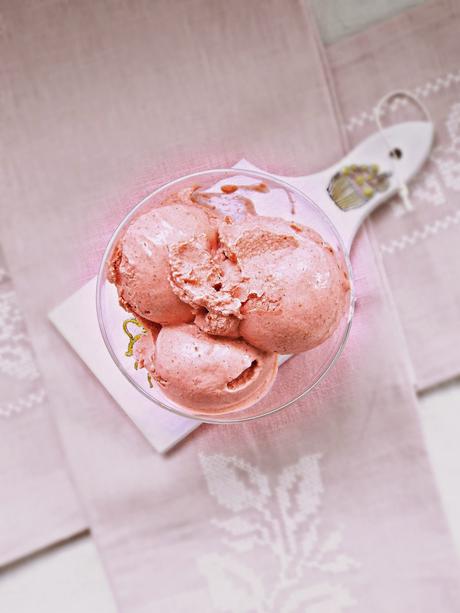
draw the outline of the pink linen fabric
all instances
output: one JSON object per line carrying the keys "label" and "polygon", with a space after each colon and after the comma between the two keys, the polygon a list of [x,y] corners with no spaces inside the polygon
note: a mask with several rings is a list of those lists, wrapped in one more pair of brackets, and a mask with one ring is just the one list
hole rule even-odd
{"label": "pink linen fabric", "polygon": [[[2,186],[0,241],[6,255],[19,306],[24,317],[48,399],[40,407],[2,421],[1,458],[2,487],[0,561],[5,561],[74,533],[86,525],[71,490],[49,414],[53,413],[66,445],[76,479],[85,485],[88,470],[79,464],[87,446],[80,447],[74,433],[83,427],[89,431],[101,420],[100,405],[110,406],[112,412],[119,410],[69,350],[47,319],[48,312],[95,274],[106,241],[123,214],[155,185],[193,169],[230,165],[245,155],[268,169],[282,159],[287,172],[297,159],[307,159],[311,168],[320,168],[325,158],[331,163],[339,154],[327,116],[320,112],[330,104],[327,88],[314,63],[304,62],[304,7],[292,0],[286,15],[279,0],[230,3],[228,7],[202,0],[176,2],[143,0],[129,1],[105,0],[77,2],[24,0],[0,3],[0,129],[0,182]],[[319,158],[323,136],[332,141],[325,156]],[[307,52],[316,58],[317,47],[308,45]],[[11,384],[1,381],[2,398]],[[96,470],[100,460],[98,453],[93,459]],[[47,469],[53,478],[45,486]]]}
{"label": "pink linen fabric", "polygon": [[[200,611],[252,612],[397,611],[455,611],[460,598],[457,565],[418,426],[415,401],[397,321],[384,292],[385,283],[365,232],[359,238],[353,254],[359,304],[349,345],[332,375],[305,400],[269,419],[240,426],[202,427],[166,457],[158,456],[46,321],[46,313],[92,275],[112,228],[131,205],[159,182],[188,170],[230,164],[244,156],[256,165],[279,172],[312,172],[330,164],[342,155],[341,137],[314,26],[306,4],[297,0],[214,3],[204,0],[168,2],[85,0],[78,2],[23,2],[3,9],[1,53],[5,66],[5,85],[0,94],[7,110],[3,127],[8,150],[3,167],[8,202],[15,202],[6,219],[2,238],[49,393],[52,399],[68,458],[120,609],[130,613]],[[289,385],[289,363],[281,374]]]}
{"label": "pink linen fabric", "polygon": [[62,540],[84,530],[87,526],[78,500],[66,468],[66,464],[49,408],[49,402],[37,364],[29,334],[9,272],[4,255],[0,249],[0,566],[14,561],[28,554]]}
{"label": "pink linen fabric", "polygon": [[[342,113],[344,134],[350,145],[356,144],[377,128],[372,116],[374,104],[385,94],[395,89],[406,89],[418,96],[428,109],[435,124],[436,138],[430,160],[410,187],[412,210],[407,210],[398,197],[389,206],[379,209],[372,217],[371,224],[376,248],[380,253],[402,324],[415,373],[417,388],[424,389],[460,374],[460,282],[458,273],[460,218],[460,74],[458,62],[460,55],[460,6],[458,2],[447,0],[436,0],[333,45],[327,51],[338,103]],[[405,118],[418,120],[421,116],[412,105],[402,105],[400,100],[393,100],[383,118],[384,126]]]}
{"label": "pink linen fabric", "polygon": [[[360,303],[349,344],[331,377],[305,400],[265,421],[236,426],[203,426],[165,459],[155,455],[132,433],[126,432],[122,417],[108,410],[104,415],[105,425],[92,430],[88,468],[99,453],[104,461],[91,480],[92,525],[121,610],[146,613],[152,609],[179,612],[192,610],[233,612],[346,611],[455,611],[458,603],[458,569],[439,504],[417,421],[415,398],[407,381],[406,364],[398,348],[400,342],[394,317],[381,290],[381,277],[365,234],[358,242],[353,259]],[[280,374],[289,382],[289,363]],[[107,436],[107,423],[112,423],[111,436]]]}

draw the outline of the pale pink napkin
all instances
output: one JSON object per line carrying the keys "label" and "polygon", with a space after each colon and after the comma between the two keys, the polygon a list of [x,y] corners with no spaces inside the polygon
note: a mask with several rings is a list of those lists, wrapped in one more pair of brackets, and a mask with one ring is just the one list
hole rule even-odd
{"label": "pale pink napkin", "polygon": [[37,364],[27,326],[20,307],[20,301],[9,274],[5,258],[0,248],[0,565],[10,563],[27,554],[67,538],[85,529],[86,525],[76,494],[66,469],[66,464],[50,413],[49,402]]}
{"label": "pale pink napkin", "polygon": [[[262,168],[301,174],[325,167],[342,155],[339,133],[312,21],[305,4],[294,0],[211,2],[203,0],[83,2],[25,3],[4,10],[5,37],[0,50],[6,66],[7,86],[0,94],[10,110],[4,128],[7,143],[15,143],[4,163],[8,201],[16,203],[6,220],[5,247],[11,261],[49,392],[63,410],[56,412],[68,456],[121,611],[132,613],[198,611],[322,612],[327,611],[455,611],[459,600],[458,569],[421,438],[397,321],[383,294],[382,279],[365,234],[360,237],[353,259],[360,302],[349,345],[332,375],[308,398],[274,417],[239,427],[202,427],[165,458],[156,454],[46,321],[45,314],[91,275],[111,230],[126,210],[155,184],[189,169],[230,164],[244,156]],[[287,363],[282,373],[287,385],[292,374]]]}
{"label": "pale pink napkin", "polygon": [[[372,226],[376,248],[380,253],[402,324],[415,371],[417,386],[423,389],[460,374],[460,277],[458,271],[460,256],[460,65],[460,3],[448,0],[436,0],[327,48],[339,106],[343,115],[344,135],[352,146],[377,129],[373,117],[373,107],[381,97],[392,90],[406,89],[418,96],[428,109],[435,123],[436,139],[431,159],[409,189],[413,210],[406,210],[398,198],[372,216]],[[402,106],[399,100],[392,103],[383,119],[384,124],[421,116],[412,105]]]}

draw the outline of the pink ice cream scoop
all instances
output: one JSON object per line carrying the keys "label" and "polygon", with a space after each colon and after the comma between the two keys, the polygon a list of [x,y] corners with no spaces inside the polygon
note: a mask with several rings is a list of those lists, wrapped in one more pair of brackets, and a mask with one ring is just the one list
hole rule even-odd
{"label": "pink ice cream scoop", "polygon": [[[314,230],[294,222],[256,215],[250,200],[236,193],[238,186],[228,186],[225,192],[200,192],[194,187],[171,195],[158,207],[132,221],[112,254],[109,269],[109,280],[116,284],[121,305],[136,316],[147,332],[135,343],[136,367],[146,369],[165,395],[179,405],[192,410],[220,413],[253,405],[268,392],[276,376],[278,365],[277,354],[299,353],[316,347],[333,333],[348,306],[350,286],[344,263],[336,252]],[[245,187],[264,191],[261,185]]]}
{"label": "pink ice cream scoop", "polygon": [[109,268],[109,280],[116,284],[120,303],[126,310],[154,322],[164,325],[191,321],[194,315],[190,306],[179,299],[173,291],[169,279],[168,247],[178,241],[195,240],[200,241],[209,249],[215,246],[216,234],[215,229],[210,225],[207,214],[198,207],[194,207],[183,204],[172,204],[157,208],[135,219],[128,228],[113,252]]}
{"label": "pink ice cream scoop", "polygon": [[311,229],[296,223],[274,218],[258,216],[244,221],[238,224],[224,223],[219,226],[219,238],[226,256],[239,267],[248,298],[241,304],[239,332],[247,342],[260,349],[285,354],[298,353],[312,349],[326,340],[335,330],[348,305],[350,285],[345,266],[331,246],[324,242],[320,235]]}
{"label": "pink ice cream scoop", "polygon": [[150,333],[140,341],[137,355],[142,361],[141,365],[149,370],[152,378],[161,388],[164,394],[174,401],[190,409],[217,412],[245,408],[255,403],[267,393],[276,376],[278,365],[276,354],[262,351],[240,339],[236,340],[211,336],[201,331],[193,323],[162,327],[156,339]]}
{"label": "pink ice cream scoop", "polygon": [[173,245],[169,252],[172,288],[180,299],[198,312],[194,323],[202,330],[214,335],[240,337],[262,350],[286,354],[302,352],[313,348],[326,340],[335,330],[348,305],[349,295],[349,282],[344,264],[332,248],[313,230],[294,222],[262,216],[250,216],[241,221],[223,220],[218,224],[218,249],[208,249],[204,244],[192,239]]}

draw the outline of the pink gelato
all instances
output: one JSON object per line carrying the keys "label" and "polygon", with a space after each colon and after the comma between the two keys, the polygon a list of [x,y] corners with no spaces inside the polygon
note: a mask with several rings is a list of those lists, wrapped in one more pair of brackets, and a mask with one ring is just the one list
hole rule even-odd
{"label": "pink gelato", "polygon": [[240,339],[236,340],[213,337],[201,331],[193,324],[183,324],[163,327],[155,340],[151,333],[137,342],[142,343],[137,353],[139,364],[147,368],[166,396],[178,403],[191,409],[221,412],[235,408],[241,409],[253,404],[263,397],[273,382],[276,375],[278,364],[276,355],[259,350]]}
{"label": "pink gelato", "polygon": [[156,208],[134,220],[114,250],[110,265],[109,279],[116,284],[121,306],[127,310],[148,320],[161,324],[171,324],[191,321],[194,317],[192,310],[188,305],[177,298],[172,289],[169,279],[168,246],[182,240],[201,240],[208,249],[215,247],[216,234],[214,228],[210,227],[207,214],[198,208],[179,204]]}
{"label": "pink gelato", "polygon": [[297,353],[311,349],[323,342],[333,333],[347,306],[349,283],[345,268],[331,247],[323,241],[320,235],[311,229],[282,219],[257,216],[251,216],[237,223],[225,219],[218,226],[219,248],[208,250],[205,245],[193,239],[172,246],[169,253],[172,286],[179,298],[198,312],[195,322],[202,330],[212,334],[228,336],[240,336],[260,349],[286,354]]}
{"label": "pink gelato", "polygon": [[239,330],[240,320],[236,317],[232,315],[227,316],[214,312],[208,311],[205,309],[200,309],[195,317],[194,323],[203,331],[209,334],[219,336],[223,336],[231,338],[238,338],[240,334]]}
{"label": "pink gelato", "polygon": [[224,316],[238,315],[242,304],[242,298],[246,300],[246,294],[241,295],[245,290],[240,270],[226,256],[222,249],[209,250],[202,242],[193,239],[177,243],[170,248],[169,253],[170,275],[172,287],[174,291],[180,299],[195,308],[204,307],[209,311]]}
{"label": "pink gelato", "polygon": [[219,239],[228,258],[238,264],[246,289],[244,293],[248,297],[241,306],[239,332],[246,341],[261,349],[285,354],[298,353],[314,348],[326,340],[335,330],[348,305],[350,284],[344,265],[332,248],[314,230],[298,224],[280,219],[258,216],[236,224],[222,224],[219,228]]}
{"label": "pink gelato", "polygon": [[146,329],[146,333],[135,343],[133,353],[136,360],[136,368],[140,369],[145,368],[148,372],[153,372],[154,368],[155,348],[155,342],[157,335]]}
{"label": "pink gelato", "polygon": [[[195,411],[221,412],[248,407],[266,394],[274,380],[277,370],[277,354],[293,354],[313,349],[333,334],[349,305],[350,285],[344,261],[314,230],[291,221],[256,215],[252,201],[238,193],[239,186],[221,186],[222,193],[201,191],[194,187],[172,194],[158,207],[132,221],[113,252],[108,273],[109,280],[116,284],[121,305],[137,317],[147,332],[133,345],[138,367],[145,369],[167,397],[181,405]],[[264,183],[245,187],[245,191],[268,191]]]}

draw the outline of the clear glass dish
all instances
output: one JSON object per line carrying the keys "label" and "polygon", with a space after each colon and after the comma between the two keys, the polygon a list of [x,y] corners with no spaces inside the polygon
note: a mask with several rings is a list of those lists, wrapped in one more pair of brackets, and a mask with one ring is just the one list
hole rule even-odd
{"label": "clear glass dish", "polygon": [[[258,418],[275,412],[287,407],[309,393],[329,371],[342,351],[350,329],[354,306],[354,295],[351,265],[340,235],[330,220],[315,203],[295,188],[264,173],[237,169],[208,170],[179,178],[157,189],[135,206],[117,227],[105,251],[98,275],[96,296],[98,321],[104,341],[111,356],[121,372],[136,389],[157,405],[176,414],[210,423],[234,423]],[[107,280],[108,265],[112,251],[132,219],[158,206],[167,196],[184,188],[198,185],[205,190],[224,184],[253,185],[263,182],[269,187],[269,193],[251,192],[250,196],[259,214],[283,217],[289,220],[295,220],[316,230],[335,250],[343,260],[351,282],[348,308],[334,334],[324,343],[312,350],[289,357],[280,355],[280,366],[275,380],[268,394],[248,408],[230,410],[224,413],[215,413],[212,408],[199,412],[177,404],[164,395],[160,387],[148,380],[146,371],[134,369],[134,358],[126,355],[128,339],[122,325],[131,316],[119,306],[116,287]]]}

